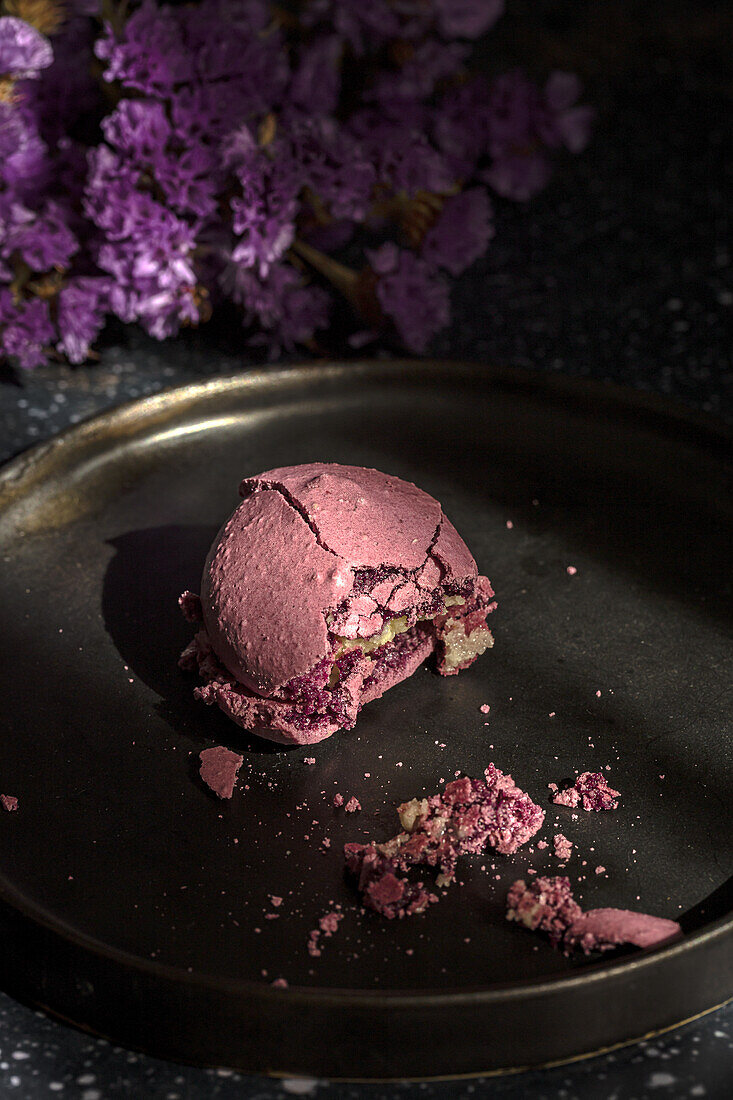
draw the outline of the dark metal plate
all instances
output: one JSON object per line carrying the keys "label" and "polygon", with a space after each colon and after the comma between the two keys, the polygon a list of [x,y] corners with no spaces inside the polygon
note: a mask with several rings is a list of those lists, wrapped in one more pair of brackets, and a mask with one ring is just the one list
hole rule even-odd
{"label": "dark metal plate", "polygon": [[[10,463],[0,477],[2,632],[0,790],[20,796],[20,811],[0,817],[0,974],[8,990],[94,1031],[162,1056],[253,1070],[386,1077],[471,1073],[571,1057],[671,1025],[731,996],[731,598],[730,438],[722,427],[680,409],[613,388],[472,366],[412,363],[319,366],[252,374],[169,392],[98,417]],[[246,736],[191,696],[192,682],[176,669],[176,655],[191,633],[176,611],[176,596],[197,582],[208,543],[237,501],[237,482],[246,472],[317,459],[371,465],[410,479],[438,497],[496,587],[495,648],[466,673],[444,680],[425,668],[364,710],[357,727],[310,750],[281,750]],[[460,884],[424,916],[392,924],[359,912],[342,872],[343,841],[392,835],[397,801],[431,791],[458,771],[477,775],[492,760],[548,806],[544,837],[563,830],[578,846],[568,869],[585,904],[633,907],[682,920],[687,936],[673,947],[573,962],[503,919],[506,887],[529,868],[555,873],[551,850],[466,862]],[[577,815],[547,804],[547,782],[606,765],[624,800],[618,813]],[[196,753],[213,740],[245,752],[239,788],[230,804],[211,798],[196,779]],[[318,959],[307,953],[308,933],[336,902],[347,914]],[[364,812],[349,817],[331,807],[334,792],[358,795]],[[271,989],[275,977],[286,977],[289,990]]]}

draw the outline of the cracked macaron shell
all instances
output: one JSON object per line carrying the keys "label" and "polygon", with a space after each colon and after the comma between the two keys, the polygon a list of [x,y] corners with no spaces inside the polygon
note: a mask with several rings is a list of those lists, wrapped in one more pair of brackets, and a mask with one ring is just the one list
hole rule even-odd
{"label": "cracked macaron shell", "polygon": [[201,592],[204,623],[217,656],[239,681],[261,695],[269,695],[295,676],[304,674],[330,651],[325,611],[348,595],[354,581],[349,565],[319,546],[310,527],[278,491],[265,491],[243,502],[226,523],[211,550],[204,567]]}
{"label": "cracked macaron shell", "polygon": [[267,489],[277,489],[306,517],[320,544],[356,568],[376,568],[384,565],[407,571],[415,570],[425,563],[443,517],[440,503],[413,484],[372,469],[334,464],[313,463],[300,466],[277,468],[243,480],[239,492],[244,498]]}
{"label": "cracked macaron shell", "polygon": [[388,567],[405,575],[406,590],[435,588],[441,581],[458,583],[477,578],[476,562],[435,499],[412,484],[374,470],[334,464],[313,463],[302,466],[278,468],[244,480],[239,488],[244,500],[217,535],[204,567],[201,592],[204,622],[216,655],[241,683],[267,697],[293,678],[307,673],[331,651],[326,617],[352,592],[355,569]]}

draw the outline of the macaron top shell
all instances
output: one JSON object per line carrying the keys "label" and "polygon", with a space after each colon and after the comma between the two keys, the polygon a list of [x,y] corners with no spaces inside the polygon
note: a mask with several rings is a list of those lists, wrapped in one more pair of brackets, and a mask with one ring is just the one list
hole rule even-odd
{"label": "macaron top shell", "polygon": [[292,678],[305,673],[330,651],[325,610],[338,604],[352,589],[353,575],[348,565],[318,544],[312,530],[297,511],[277,491],[263,491],[244,501],[228,520],[214,544],[204,567],[201,594],[204,623],[216,654],[239,681],[260,694],[269,695]]}
{"label": "macaron top shell", "polygon": [[[240,683],[263,696],[271,696],[295,677],[304,675],[332,652],[332,631],[350,637],[366,637],[382,629],[383,613],[396,615],[441,583],[459,584],[478,580],[476,562],[435,499],[412,484],[372,469],[334,464],[314,463],[275,469],[244,480],[239,488],[244,500],[223,527],[205,562],[201,590],[203,618],[215,654]],[[354,588],[355,570],[379,570],[370,593]]]}
{"label": "macaron top shell", "polygon": [[245,497],[264,489],[276,488],[284,494],[303,515],[316,534],[319,543],[350,563],[354,568],[390,566],[410,571],[423,565],[442,518],[441,506],[436,500],[413,484],[372,469],[334,464],[313,463],[305,465],[273,469],[241,483],[240,494]]}

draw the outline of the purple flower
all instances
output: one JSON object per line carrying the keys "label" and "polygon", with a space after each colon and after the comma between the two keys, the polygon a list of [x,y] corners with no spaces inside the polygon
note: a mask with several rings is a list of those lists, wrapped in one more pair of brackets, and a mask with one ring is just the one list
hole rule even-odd
{"label": "purple flower", "polygon": [[544,149],[564,146],[572,151],[579,151],[588,139],[592,114],[586,107],[572,107],[580,91],[580,83],[571,74],[553,73],[543,91],[526,79],[521,72],[515,71],[497,78],[492,86],[488,106],[486,146],[493,164],[480,176],[502,196],[525,202],[546,185],[550,175],[550,165]]}
{"label": "purple flower", "polygon": [[[197,79],[219,82],[223,79],[240,76],[243,70],[254,68],[259,77],[265,76],[265,67],[274,67],[275,71],[282,75],[285,63],[283,44],[280,33],[274,29],[270,4],[262,0],[204,0],[197,4],[184,7],[175,13],[175,18],[180,22],[185,45],[194,62]],[[271,101],[273,84],[268,78],[260,92]],[[262,56],[266,65],[257,62],[257,54]]]}
{"label": "purple flower", "polygon": [[327,327],[330,302],[330,296],[323,289],[303,282],[298,273],[288,265],[278,264],[271,267],[266,278],[260,277],[251,269],[232,262],[224,275],[224,286],[235,302],[244,307],[244,322],[246,326],[255,326],[261,331],[255,332],[250,343],[267,345],[271,354],[309,341],[316,330]]}
{"label": "purple flower", "polygon": [[53,52],[49,41],[34,28],[22,19],[11,16],[0,17],[0,76],[11,76],[14,80],[39,78],[40,71],[51,65],[53,58]]}
{"label": "purple flower", "polygon": [[443,192],[451,189],[455,181],[450,165],[444,155],[432,145],[423,130],[389,119],[383,110],[370,110],[360,111],[351,122],[350,130],[359,140],[365,156],[375,164],[378,181],[386,185],[394,192],[411,196],[422,190],[433,192]]}
{"label": "purple flower", "polygon": [[190,256],[195,243],[188,226],[159,204],[147,204],[140,212],[140,220],[132,235],[127,239],[101,245],[97,257],[98,266],[113,277],[110,284],[109,301],[111,310],[126,322],[139,321],[147,332],[159,339],[175,334],[182,323],[198,323],[199,314],[196,298],[197,281]]}
{"label": "purple flower", "polygon": [[469,56],[470,48],[463,43],[447,43],[438,39],[430,39],[415,45],[408,60],[395,71],[383,72],[378,75],[368,93],[369,98],[377,100],[381,104],[394,105],[396,101],[418,99],[431,95],[438,81],[454,76]]}
{"label": "purple flower", "polygon": [[232,227],[238,238],[232,253],[233,260],[245,267],[257,267],[261,276],[265,277],[271,265],[282,256],[294,239],[298,194],[302,186],[302,171],[294,161],[290,150],[285,142],[280,142],[270,155],[258,147],[248,127],[242,127],[228,141],[225,152],[225,162],[233,171],[241,184],[242,196],[231,199]]}
{"label": "purple flower", "polygon": [[174,134],[162,104],[153,100],[122,100],[111,115],[103,121],[102,128],[108,143],[121,153],[128,172],[137,167],[139,176],[154,180],[162,189],[166,199],[178,213],[190,213],[202,218],[209,217],[216,208],[215,190],[219,180],[216,155],[212,148],[197,139],[185,144]]}
{"label": "purple flower", "polygon": [[189,148],[160,157],[155,166],[155,179],[160,186],[168,203],[179,213],[192,215],[199,219],[207,219],[217,210],[216,191],[221,182],[218,162],[214,150],[207,146],[193,143]]}
{"label": "purple flower", "polygon": [[401,338],[408,349],[417,353],[423,353],[436,333],[446,327],[450,319],[449,288],[445,280],[425,260],[411,252],[398,249],[394,244],[388,243],[367,254],[373,270],[378,277],[376,294],[384,313],[392,319]]}
{"label": "purple flower", "polygon": [[432,266],[445,268],[451,275],[458,276],[484,253],[494,233],[491,204],[484,188],[472,188],[447,199],[436,222],[428,231],[423,241],[421,252],[424,259]]}
{"label": "purple flower", "polygon": [[19,203],[13,200],[13,196],[0,192],[0,280],[11,281],[14,274],[10,266],[3,262],[10,259],[14,250],[16,236],[19,230],[34,219],[33,212],[27,209]]}
{"label": "purple flower", "polygon": [[543,189],[547,184],[551,176],[551,167],[544,153],[538,150],[525,151],[508,149],[498,156],[490,167],[479,174],[479,178],[491,186],[501,196],[521,202],[526,202]]}
{"label": "purple flower", "polygon": [[115,109],[102,123],[102,130],[108,143],[123,153],[130,154],[138,161],[144,161],[156,158],[165,147],[171,134],[171,128],[163,104],[154,100],[121,100]]}
{"label": "purple flower", "polygon": [[90,173],[85,200],[86,213],[104,233],[105,240],[97,249],[97,265],[112,277],[109,296],[110,309],[124,321],[140,321],[149,333],[161,339],[176,332],[181,323],[199,321],[199,311],[196,302],[197,281],[192,262],[192,254],[196,244],[194,232],[189,225],[148,193],[137,190],[136,173],[105,145],[101,145],[90,156]]}
{"label": "purple flower", "polygon": [[17,251],[33,272],[44,272],[54,268],[64,269],[68,267],[71,258],[80,246],[76,237],[67,224],[65,211],[56,203],[48,200],[32,218],[24,218],[13,231],[8,242],[12,250]]}
{"label": "purple flower", "polygon": [[292,124],[291,133],[294,160],[300,165],[303,180],[327,206],[331,215],[337,219],[363,220],[371,203],[376,177],[374,168],[359,142],[330,118],[301,120]]}
{"label": "purple flower", "polygon": [[440,31],[446,38],[461,37],[473,39],[483,35],[502,15],[505,7],[504,0],[432,0]]}
{"label": "purple flower", "polygon": [[546,108],[546,118],[541,121],[538,132],[547,145],[562,145],[573,153],[579,153],[585,148],[589,140],[591,127],[595,114],[591,107],[575,105],[583,89],[579,80],[574,74],[556,71],[551,74],[546,83],[544,91],[544,100]]}
{"label": "purple flower", "polygon": [[325,25],[336,30],[358,56],[370,49],[376,49],[387,40],[397,38],[400,34],[400,20],[396,7],[387,0],[312,0],[303,13],[302,18],[306,25]]}
{"label": "purple flower", "polygon": [[105,36],[96,42],[95,53],[107,63],[105,80],[119,80],[124,86],[155,96],[174,99],[182,92],[207,116],[206,130],[232,128],[251,115],[271,109],[280,101],[288,76],[287,56],[280,35],[266,29],[269,19],[267,5],[258,0],[207,0],[203,3],[179,8],[159,7],[151,0],[147,0],[130,16],[118,37],[107,25]]}
{"label": "purple flower", "polygon": [[39,135],[33,117],[23,103],[0,102],[0,182],[13,191],[20,197],[34,195],[43,189],[48,176],[47,149]]}
{"label": "purple flower", "polygon": [[69,280],[58,296],[57,320],[60,339],[56,345],[57,350],[65,355],[71,363],[77,364],[83,362],[88,356],[91,344],[103,327],[108,303],[110,280],[105,277],[77,277]]}
{"label": "purple flower", "polygon": [[141,222],[144,208],[155,201],[149,196],[142,194],[136,187],[138,172],[107,146],[102,144],[89,152],[89,171],[84,202],[85,213],[110,240],[120,240],[133,234]]}
{"label": "purple flower", "polygon": [[0,347],[5,355],[11,358],[15,358],[22,369],[31,369],[46,362],[46,348],[53,339],[55,334],[50,319],[48,303],[39,299],[35,299],[15,304],[10,291],[0,288]]}
{"label": "purple flower", "polygon": [[437,146],[443,154],[456,178],[469,178],[474,172],[479,161],[486,151],[489,107],[489,89],[483,78],[479,77],[468,81],[448,91],[437,107],[432,122],[432,133]]}
{"label": "purple flower", "polygon": [[302,47],[296,67],[291,78],[288,93],[288,100],[294,107],[311,116],[334,114],[338,101],[341,82],[340,68],[343,45],[339,36],[331,34],[320,36]]}
{"label": "purple flower", "polygon": [[108,64],[103,78],[108,81],[118,80],[126,87],[134,88],[147,94],[166,94],[172,92],[177,84],[192,80],[194,73],[194,61],[192,55],[186,50],[179,21],[174,11],[168,7],[159,7],[151,0],[144,0],[143,5],[129,16],[118,39],[109,23],[105,24],[105,34],[95,44],[95,55]]}

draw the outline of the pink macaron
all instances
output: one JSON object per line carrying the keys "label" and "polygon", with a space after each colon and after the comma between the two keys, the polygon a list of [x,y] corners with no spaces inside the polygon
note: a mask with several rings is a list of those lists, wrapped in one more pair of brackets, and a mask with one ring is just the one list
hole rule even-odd
{"label": "pink macaron", "polygon": [[204,565],[200,598],[187,591],[179,600],[184,614],[200,628],[180,659],[182,667],[197,670],[205,683],[194,690],[197,698],[220,707],[237,724],[270,739],[291,744],[312,744],[354,724],[361,707],[410,675],[435,650],[440,674],[457,674],[494,643],[485,620],[495,606],[491,584],[479,572],[471,554],[435,499],[410,483],[372,469],[324,463],[279,468],[243,480],[239,488],[243,500],[218,533]]}

